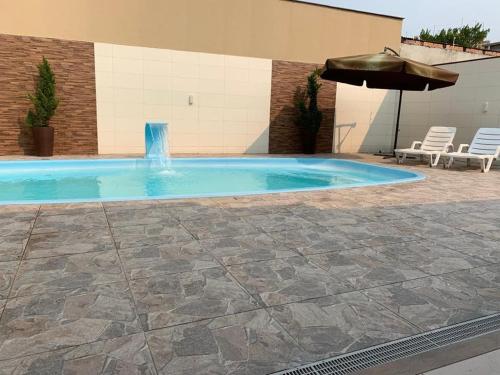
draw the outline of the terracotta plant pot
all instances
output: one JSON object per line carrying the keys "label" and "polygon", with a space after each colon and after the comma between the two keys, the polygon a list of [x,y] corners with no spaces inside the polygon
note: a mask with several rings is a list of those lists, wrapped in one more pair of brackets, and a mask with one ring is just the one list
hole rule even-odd
{"label": "terracotta plant pot", "polygon": [[303,150],[304,154],[313,154],[316,152],[316,148],[317,132],[310,131],[304,130],[302,133]]}
{"label": "terracotta plant pot", "polygon": [[54,129],[48,126],[46,127],[33,127],[32,131],[34,142],[34,148],[36,156],[53,156],[54,133]]}

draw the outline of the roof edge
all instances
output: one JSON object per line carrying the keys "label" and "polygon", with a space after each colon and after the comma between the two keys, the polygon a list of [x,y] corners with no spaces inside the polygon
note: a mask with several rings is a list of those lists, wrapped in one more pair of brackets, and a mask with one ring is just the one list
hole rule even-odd
{"label": "roof edge", "polygon": [[313,2],[313,0],[283,0],[286,1],[300,3],[308,5],[328,8],[333,9],[356,13],[363,14],[388,18],[399,20],[404,20],[404,17],[390,15],[372,12],[353,9],[318,3]]}
{"label": "roof edge", "polygon": [[450,65],[453,64],[470,63],[480,61],[495,59],[500,59],[500,56],[488,56],[490,57],[485,57],[474,59],[464,60],[448,62],[443,63],[431,64],[434,66]]}

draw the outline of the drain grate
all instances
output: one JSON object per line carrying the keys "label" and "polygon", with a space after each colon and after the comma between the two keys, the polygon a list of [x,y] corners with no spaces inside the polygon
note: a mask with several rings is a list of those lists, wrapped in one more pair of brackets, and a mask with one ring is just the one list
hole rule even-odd
{"label": "drain grate", "polygon": [[496,314],[446,327],[361,350],[318,362],[292,369],[274,373],[274,375],[347,375],[357,371],[384,364],[427,352],[448,345],[485,334],[493,331],[500,330],[500,314]]}

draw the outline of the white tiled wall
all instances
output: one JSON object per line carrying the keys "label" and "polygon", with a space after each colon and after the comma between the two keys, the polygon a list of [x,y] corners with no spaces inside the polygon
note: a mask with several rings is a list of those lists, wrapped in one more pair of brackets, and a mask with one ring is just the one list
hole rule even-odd
{"label": "white tiled wall", "polygon": [[[385,152],[392,151],[393,145],[399,91],[374,90],[363,87],[358,87],[339,83],[337,87],[336,119],[334,145],[334,152]],[[458,117],[457,121],[458,127],[464,121],[474,124],[470,116],[461,117],[458,113],[463,113],[471,103],[463,103],[455,102],[455,107],[460,107],[452,115],[450,107],[451,101],[442,99],[450,92],[446,89],[433,92],[411,93],[405,91],[403,101],[400,138],[399,146],[403,146],[408,143],[410,138],[424,134],[426,130],[420,128],[428,128],[429,120],[428,114],[432,111],[433,115],[433,123],[437,125],[449,122],[449,115]],[[400,54],[404,57],[430,64],[476,59],[484,56],[432,48],[402,44]],[[462,96],[472,97],[470,92],[462,92]],[[486,121],[487,116],[482,116],[482,122]],[[446,65],[451,69],[455,65]]]}
{"label": "white tiled wall", "polygon": [[334,152],[339,153],[366,152],[385,152],[392,150],[395,122],[397,111],[397,100],[399,92],[386,90],[371,89],[339,83],[338,82],[336,100],[336,112],[334,140]]}
{"label": "white tiled wall", "polygon": [[[169,124],[170,151],[174,153],[268,153],[268,143],[272,60],[148,48],[95,43],[96,88],[99,153],[144,153],[144,125],[147,120],[163,120]],[[189,95],[193,96],[193,104],[189,105]]]}
{"label": "white tiled wall", "polygon": [[[430,126],[453,126],[458,128],[454,143],[457,145],[461,143],[470,143],[473,136],[479,127],[500,127],[500,58],[480,60],[449,64],[441,67],[460,73],[456,86],[428,92],[404,92],[401,120],[400,146],[405,147],[409,146],[413,140],[419,140],[423,138]],[[485,103],[488,103],[488,108],[485,112]]]}

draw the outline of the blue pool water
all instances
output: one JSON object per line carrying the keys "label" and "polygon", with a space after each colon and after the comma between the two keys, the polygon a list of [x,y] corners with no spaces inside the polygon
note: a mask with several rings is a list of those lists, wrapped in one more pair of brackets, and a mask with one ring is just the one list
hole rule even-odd
{"label": "blue pool water", "polygon": [[405,170],[345,160],[314,158],[178,158],[171,161],[169,168],[164,168],[147,159],[92,159],[68,160],[12,161],[0,162],[0,204],[74,202],[181,198],[188,197],[206,197],[343,188],[414,181],[424,178],[419,174]]}

